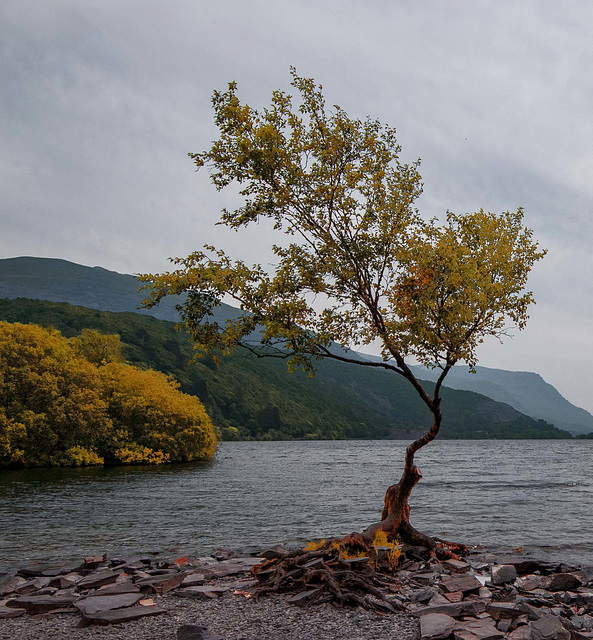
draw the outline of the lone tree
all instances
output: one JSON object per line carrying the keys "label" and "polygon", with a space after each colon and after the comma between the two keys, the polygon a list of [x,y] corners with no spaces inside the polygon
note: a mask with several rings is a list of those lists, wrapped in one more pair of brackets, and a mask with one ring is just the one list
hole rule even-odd
{"label": "lone tree", "polygon": [[[141,276],[151,290],[146,306],[156,305],[165,295],[188,293],[179,310],[198,350],[216,357],[241,347],[261,357],[285,358],[291,368],[301,366],[312,372],[317,359],[328,358],[366,367],[380,367],[408,380],[432,414],[432,423],[425,434],[407,447],[401,480],[387,489],[380,521],[341,542],[367,550],[379,531],[388,540],[421,544],[435,551],[437,542],[413,528],[409,521],[408,497],[422,476],[414,461],[415,453],[435,438],[441,428],[441,387],[449,371],[459,361],[475,366],[477,346],[488,336],[503,337],[508,321],[523,330],[533,293],[524,290],[531,266],[545,254],[532,239],[532,231],[523,226],[523,209],[498,215],[483,210],[463,216],[448,212],[444,223],[423,219],[413,205],[422,191],[419,162],[401,163],[395,130],[374,120],[351,119],[338,105],[327,109],[321,88],[312,79],[299,77],[292,68],[292,85],[297,91],[298,106],[287,92],[274,91],[270,106],[259,112],[240,102],[233,82],[225,92],[214,92],[212,103],[220,136],[208,151],[190,155],[198,167],[206,167],[218,191],[238,182],[244,201],[237,210],[223,210],[220,223],[236,230],[268,217],[285,242],[273,246],[274,266],[248,265],[211,246],[172,262],[179,267],[170,273]],[[225,296],[240,304],[241,314],[223,326],[213,321],[211,313]],[[410,357],[441,372],[430,393],[407,365]],[[379,343],[383,361],[364,361],[335,343],[349,347]]]}

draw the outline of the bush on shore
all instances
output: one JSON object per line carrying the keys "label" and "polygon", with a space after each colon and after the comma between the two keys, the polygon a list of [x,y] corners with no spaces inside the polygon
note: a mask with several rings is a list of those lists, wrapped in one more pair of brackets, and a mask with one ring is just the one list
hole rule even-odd
{"label": "bush on shore", "polygon": [[196,397],[180,392],[178,383],[158,371],[140,369],[124,363],[118,336],[108,336],[86,329],[79,337],[67,339],[58,331],[29,324],[0,322],[0,468],[31,466],[78,466],[104,464],[158,463],[212,459],[217,445],[213,426],[202,404]]}

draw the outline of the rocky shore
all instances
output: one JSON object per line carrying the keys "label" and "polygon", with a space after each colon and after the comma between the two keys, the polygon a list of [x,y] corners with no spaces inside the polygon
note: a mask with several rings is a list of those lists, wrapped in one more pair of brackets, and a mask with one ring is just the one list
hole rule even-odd
{"label": "rocky shore", "polygon": [[253,594],[258,582],[251,569],[266,560],[286,554],[280,546],[240,557],[230,550],[215,551],[211,556],[156,560],[152,558],[122,559],[90,556],[76,566],[53,567],[29,566],[0,576],[0,639],[104,639],[251,640],[259,639],[306,640],[327,639],[370,640],[381,638],[436,640],[593,640],[593,575],[579,567],[539,560],[516,553],[508,555],[475,553],[462,560],[430,562],[421,548],[404,548],[396,574],[396,584],[390,584],[382,613],[339,607],[329,602],[322,588],[312,588],[299,593],[255,598]]}

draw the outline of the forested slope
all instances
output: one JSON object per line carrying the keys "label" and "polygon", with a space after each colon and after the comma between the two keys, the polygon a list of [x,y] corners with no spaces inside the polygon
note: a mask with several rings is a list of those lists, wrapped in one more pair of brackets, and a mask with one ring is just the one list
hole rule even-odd
{"label": "forested slope", "polygon": [[[92,328],[102,332],[119,334],[124,344],[124,355],[130,363],[144,365],[175,376],[185,392],[197,395],[204,404],[214,423],[221,427],[225,438],[409,438],[429,427],[430,415],[407,382],[385,371],[328,361],[320,362],[314,379],[299,371],[288,375],[284,361],[257,358],[238,352],[216,364],[209,358],[190,363],[192,348],[185,333],[176,331],[173,323],[134,313],[116,313],[36,300],[0,300],[0,319],[12,322],[30,322],[57,328],[66,336],[78,335],[83,328]],[[498,403],[477,393],[443,389],[443,438],[560,438],[569,435],[540,420],[536,421],[521,414],[508,405]]]}

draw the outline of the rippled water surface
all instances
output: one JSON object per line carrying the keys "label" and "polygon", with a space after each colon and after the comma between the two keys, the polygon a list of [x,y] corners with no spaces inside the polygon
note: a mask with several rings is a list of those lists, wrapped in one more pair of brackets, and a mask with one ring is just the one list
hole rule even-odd
{"label": "rippled water surface", "polygon": [[[405,443],[390,441],[343,441],[335,442],[230,442],[221,444],[216,461],[209,465],[180,465],[152,468],[26,470],[0,473],[0,565],[14,565],[33,560],[67,560],[98,553],[133,554],[151,551],[174,553],[200,553],[217,546],[270,543],[288,540],[303,540],[358,531],[378,518],[385,488],[400,476]],[[424,532],[473,544],[542,547],[561,559],[593,565],[593,441],[435,441],[416,455],[424,477],[411,496],[412,523]]]}

